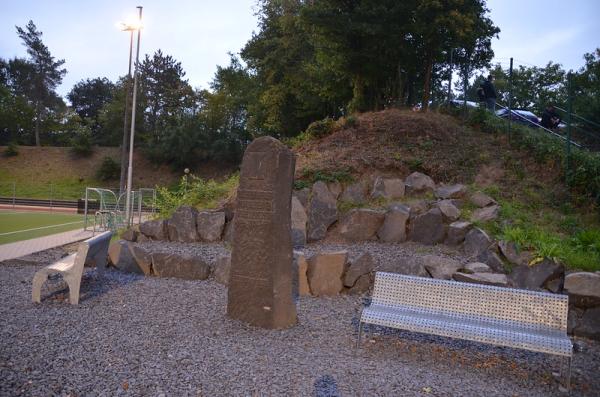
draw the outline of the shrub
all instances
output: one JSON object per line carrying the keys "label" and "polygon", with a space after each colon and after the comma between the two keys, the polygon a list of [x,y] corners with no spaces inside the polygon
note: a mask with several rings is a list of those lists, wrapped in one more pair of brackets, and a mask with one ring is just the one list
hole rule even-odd
{"label": "shrub", "polygon": [[305,133],[313,137],[320,138],[328,135],[332,132],[336,124],[334,120],[330,118],[325,118],[325,119],[313,122],[306,129]]}
{"label": "shrub", "polygon": [[157,197],[156,204],[161,217],[166,218],[170,217],[175,210],[183,205],[193,206],[197,208],[213,208],[217,205],[219,200],[226,198],[232,194],[239,182],[239,176],[236,174],[222,182],[217,182],[213,180],[207,180],[191,175],[182,177],[178,185],[171,189],[164,187],[157,187]]}
{"label": "shrub", "polygon": [[92,138],[90,130],[87,126],[81,126],[76,132],[74,136],[71,140],[71,149],[74,154],[78,156],[86,156],[90,155],[93,151],[92,146]]}
{"label": "shrub", "polygon": [[120,178],[120,164],[118,163],[109,156],[104,157],[100,166],[96,173],[97,178],[103,181],[114,180]]}
{"label": "shrub", "polygon": [[11,141],[8,145],[4,152],[4,154],[6,157],[10,157],[17,156],[19,152],[18,153],[18,148],[17,144],[13,141]]}

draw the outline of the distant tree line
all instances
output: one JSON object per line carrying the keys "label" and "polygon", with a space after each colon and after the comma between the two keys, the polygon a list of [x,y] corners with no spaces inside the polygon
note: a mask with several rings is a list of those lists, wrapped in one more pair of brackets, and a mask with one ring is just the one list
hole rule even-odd
{"label": "distant tree line", "polygon": [[[255,136],[294,137],[314,121],[395,106],[411,106],[420,102],[422,109],[446,99],[447,82],[452,69],[468,80],[478,70],[488,67],[493,56],[491,41],[500,31],[489,18],[485,0],[318,0],[259,0],[257,6],[259,29],[241,50],[239,56],[231,55],[229,65],[219,66],[209,89],[195,89],[190,86],[180,62],[159,50],[141,61],[137,104],[136,143],[157,161],[179,167],[203,160],[238,162],[247,143]],[[122,140],[127,77],[112,82],[105,78],[86,79],[77,83],[68,94],[69,107],[55,91],[65,73],[64,60],[55,60],[41,40],[41,33],[31,21],[25,28],[16,28],[28,51],[29,58],[0,59],[0,143],[62,145],[91,144],[119,146]],[[540,104],[548,95],[559,102],[563,73],[559,65],[550,64],[547,68],[517,71],[523,78],[515,78],[515,84],[523,85],[523,94],[515,92],[515,99],[528,107],[533,97]],[[581,99],[581,106],[590,114],[598,114],[598,84],[600,53],[586,54],[586,66],[575,75],[579,89],[594,100]],[[502,93],[502,69],[495,68],[499,89]],[[539,88],[534,97],[527,95],[532,84]]]}

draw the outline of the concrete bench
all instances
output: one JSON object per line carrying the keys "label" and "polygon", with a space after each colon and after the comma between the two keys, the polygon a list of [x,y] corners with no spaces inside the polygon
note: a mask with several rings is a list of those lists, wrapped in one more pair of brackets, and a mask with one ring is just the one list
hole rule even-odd
{"label": "concrete bench", "polygon": [[71,304],[78,304],[79,298],[80,286],[85,263],[93,260],[96,266],[98,273],[102,274],[106,265],[108,253],[108,249],[112,235],[112,231],[107,231],[84,241],[79,244],[77,252],[63,258],[56,262],[37,271],[34,276],[32,286],[32,299],[36,304],[41,302],[41,287],[51,274],[61,274],[63,278],[69,287],[69,299]]}
{"label": "concrete bench", "polygon": [[567,334],[568,296],[548,293],[417,277],[381,272],[376,272],[372,303],[363,310],[360,321],[357,344],[358,349],[360,343],[363,324],[372,324],[411,331],[461,339],[557,355],[566,358],[566,372],[564,362],[561,369],[566,388],[570,388],[570,378],[572,351],[572,344]]}

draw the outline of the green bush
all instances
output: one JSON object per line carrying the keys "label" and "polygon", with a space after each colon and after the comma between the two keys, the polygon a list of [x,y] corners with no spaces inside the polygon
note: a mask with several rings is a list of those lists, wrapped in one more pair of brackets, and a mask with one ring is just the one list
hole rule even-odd
{"label": "green bush", "polygon": [[118,163],[109,156],[104,157],[100,166],[96,173],[96,177],[101,180],[104,181],[114,180],[120,178],[120,164]]}
{"label": "green bush", "polygon": [[71,140],[71,149],[74,154],[78,156],[86,156],[90,155],[93,151],[92,144],[92,138],[90,130],[87,126],[81,126],[77,131],[74,136]]}
{"label": "green bush", "polygon": [[333,132],[334,128],[336,124],[334,120],[330,118],[325,118],[325,119],[313,122],[306,129],[305,133],[312,137],[319,138],[326,136]]}
{"label": "green bush", "polygon": [[17,156],[19,153],[17,144],[13,141],[11,141],[8,145],[4,152],[5,157],[10,157]]}
{"label": "green bush", "polygon": [[157,187],[157,199],[156,203],[160,216],[164,218],[170,217],[175,210],[183,205],[193,206],[200,209],[209,208],[214,208],[220,200],[224,199],[233,193],[239,182],[239,176],[236,174],[222,182],[217,182],[213,180],[207,180],[191,175],[182,177],[178,185],[171,189],[164,187]]}

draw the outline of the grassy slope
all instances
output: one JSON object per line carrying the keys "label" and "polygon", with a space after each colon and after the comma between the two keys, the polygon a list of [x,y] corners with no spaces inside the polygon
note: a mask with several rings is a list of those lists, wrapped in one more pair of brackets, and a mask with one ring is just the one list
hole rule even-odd
{"label": "grassy slope", "polygon": [[[4,211],[0,211],[0,244],[4,244],[53,234],[76,229],[83,227],[83,218],[81,215],[69,214],[45,213],[36,212],[35,213]],[[44,228],[37,230],[28,230],[28,229]]]}
{"label": "grassy slope", "polygon": [[[301,179],[349,174],[357,180],[380,175],[406,177],[411,171],[421,171],[433,177],[436,182],[467,184],[472,191],[481,190],[491,194],[501,205],[501,215],[497,221],[479,225],[498,238],[505,238],[519,243],[522,248],[534,251],[538,254],[559,257],[571,267],[594,270],[600,269],[600,225],[596,208],[587,199],[571,196],[560,177],[559,166],[553,159],[539,163],[527,152],[510,145],[506,135],[486,133],[467,127],[453,117],[432,112],[424,114],[398,110],[358,114],[356,123],[339,123],[331,134],[321,139],[310,139],[300,144],[296,149],[298,155],[296,177]],[[473,208],[467,205],[462,216],[467,219]]]}

